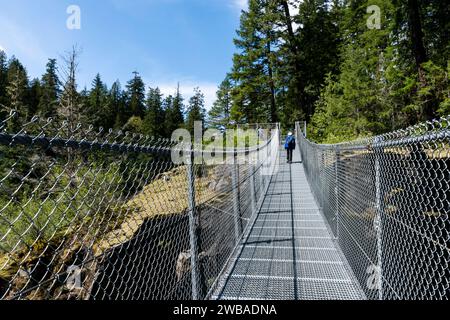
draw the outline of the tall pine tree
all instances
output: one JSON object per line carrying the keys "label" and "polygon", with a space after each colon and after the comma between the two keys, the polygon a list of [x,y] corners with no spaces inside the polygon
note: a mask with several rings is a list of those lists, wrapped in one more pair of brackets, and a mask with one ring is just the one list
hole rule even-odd
{"label": "tall pine tree", "polygon": [[38,112],[43,118],[53,117],[57,115],[58,100],[61,92],[59,79],[57,73],[58,72],[56,59],[49,59],[46,68],[46,73],[42,76],[41,85],[41,94],[38,108]]}
{"label": "tall pine tree", "polygon": [[126,87],[127,102],[130,114],[132,116],[143,118],[145,114],[145,85],[143,81],[138,72],[133,72],[134,76],[127,84]]}
{"label": "tall pine tree", "polygon": [[19,126],[27,121],[31,116],[28,102],[28,79],[27,72],[23,65],[14,57],[12,57],[8,65],[7,80],[8,84],[6,88],[7,100],[6,112],[14,112],[18,115],[11,124],[11,129],[18,130]]}
{"label": "tall pine tree", "polygon": [[154,89],[149,87],[146,103],[147,107],[147,112],[145,117],[143,121],[143,129],[144,133],[150,136],[161,138],[165,138],[165,125],[164,127],[165,119],[165,111],[163,107],[162,98],[159,88]]}
{"label": "tall pine tree", "polygon": [[89,93],[87,111],[88,109],[89,119],[90,123],[96,127],[111,128],[114,123],[114,116],[110,109],[108,98],[108,91],[107,86],[102,82],[100,74],[97,74],[92,83],[92,88]]}
{"label": "tall pine tree", "polygon": [[233,57],[233,69],[230,77],[235,81],[235,87],[232,92],[233,100],[233,105],[231,113],[233,120],[240,122],[274,122],[278,120],[278,112],[276,104],[276,92],[277,90],[274,75],[275,56],[273,51],[278,45],[276,34],[273,30],[275,27],[272,12],[274,10],[273,1],[267,0],[249,0],[249,10],[242,13],[240,29],[238,31],[238,37],[233,41],[240,52]]}
{"label": "tall pine tree", "polygon": [[37,78],[32,80],[28,89],[27,96],[27,101],[29,109],[29,112],[30,116],[37,115],[42,93],[42,87],[40,82]]}
{"label": "tall pine tree", "polygon": [[302,96],[302,102],[306,120],[308,120],[314,113],[316,100],[320,97],[320,92],[325,81],[327,74],[336,74],[338,71],[339,51],[339,34],[338,21],[334,20],[334,14],[340,10],[338,2],[333,6],[332,10],[328,10],[328,5],[326,0],[304,0],[299,7],[300,14],[297,16],[296,21],[300,26],[297,35],[299,47],[302,48],[302,53],[299,59],[301,66],[300,76],[305,87]]}
{"label": "tall pine tree", "polygon": [[213,127],[217,127],[228,126],[230,123],[230,118],[232,103],[232,98],[231,94],[232,88],[231,80],[229,76],[227,76],[220,86],[217,92],[217,99],[208,114],[208,125]]}
{"label": "tall pine tree", "polygon": [[118,80],[113,83],[108,94],[108,104],[111,111],[112,116],[114,120],[113,124],[113,128],[119,129],[123,127],[129,119],[129,115],[128,111],[126,104],[126,94],[122,91],[120,82]]}
{"label": "tall pine tree", "polygon": [[7,104],[7,93],[6,89],[8,84],[8,73],[7,60],[7,56],[5,52],[1,50],[0,51],[0,119],[4,118],[6,116],[5,113],[5,107]]}
{"label": "tall pine tree", "polygon": [[205,116],[206,112],[205,107],[205,100],[204,95],[199,88],[194,88],[194,95],[190,98],[187,113],[186,125],[186,129],[193,135],[194,131],[195,122],[199,121],[202,122],[202,132],[205,125]]}
{"label": "tall pine tree", "polygon": [[167,97],[164,102],[166,113],[165,125],[166,131],[166,136],[171,138],[172,133],[177,129],[184,127],[184,117],[183,113],[184,109],[183,98],[181,94],[179,85],[178,85],[176,93],[174,97],[170,96]]}

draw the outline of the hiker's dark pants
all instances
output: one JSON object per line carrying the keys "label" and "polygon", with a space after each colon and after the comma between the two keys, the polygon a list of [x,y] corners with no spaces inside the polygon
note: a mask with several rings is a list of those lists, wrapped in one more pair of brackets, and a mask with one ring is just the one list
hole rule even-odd
{"label": "hiker's dark pants", "polygon": [[292,162],[293,160],[293,149],[287,149],[287,160],[288,162]]}

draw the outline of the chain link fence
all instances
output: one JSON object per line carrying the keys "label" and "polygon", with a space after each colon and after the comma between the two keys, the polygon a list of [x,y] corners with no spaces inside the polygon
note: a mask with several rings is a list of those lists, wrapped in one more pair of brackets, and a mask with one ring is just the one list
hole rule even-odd
{"label": "chain link fence", "polygon": [[369,299],[450,299],[450,219],[450,116],[440,120],[421,124],[407,129],[357,141],[333,145],[319,145],[306,140],[302,123],[297,123],[296,128],[303,164],[314,195],[354,273]]}
{"label": "chain link fence", "polygon": [[[25,124],[19,124],[17,115],[13,114],[0,123],[0,299],[63,299],[82,300],[115,299],[164,300],[205,299],[209,298],[249,222],[253,217],[268,185],[270,177],[265,172],[271,166],[279,144],[278,125],[260,126],[257,145],[238,149],[215,150],[215,157],[229,156],[232,161],[218,164],[194,161],[179,165],[173,162],[172,152],[194,155],[193,146],[170,140],[158,139],[125,132],[97,130],[54,120],[43,120],[36,117]],[[253,161],[240,161],[244,158]]]}

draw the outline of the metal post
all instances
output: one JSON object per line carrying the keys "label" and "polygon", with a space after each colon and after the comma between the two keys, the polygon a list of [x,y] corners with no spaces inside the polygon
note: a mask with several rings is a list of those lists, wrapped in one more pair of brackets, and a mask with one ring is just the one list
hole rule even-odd
{"label": "metal post", "polygon": [[188,185],[189,215],[189,230],[190,242],[191,264],[191,277],[192,299],[197,300],[199,299],[198,272],[198,248],[196,212],[195,185],[194,158],[194,152],[191,146],[190,157],[190,163],[187,164],[187,181]]}
{"label": "metal post", "polygon": [[234,162],[232,168],[232,177],[233,199],[233,210],[234,214],[235,234],[235,240],[237,244],[241,234],[242,230],[241,218],[240,205],[240,201],[239,196],[240,198],[239,183],[239,166],[237,163],[237,153],[235,150],[234,155]]}
{"label": "metal post", "polygon": [[[259,148],[259,153],[258,157],[261,162],[262,170],[263,168],[262,172],[264,172],[266,164],[266,159],[263,154],[265,151],[265,149],[263,149],[268,147],[266,145],[267,139],[264,139],[263,144],[264,144],[263,148]],[[262,174],[261,173],[260,179],[261,177],[261,182],[262,190],[264,190],[266,185],[266,175]],[[267,133],[268,132],[264,131],[264,137],[267,138]]]}
{"label": "metal post", "polygon": [[[303,156],[302,154],[301,141],[299,133],[299,123],[297,122],[295,122],[295,137],[297,141],[299,148],[300,157],[301,157],[300,161],[302,161]],[[281,143],[281,138],[280,141]]]}
{"label": "metal post", "polygon": [[340,153],[340,149],[338,145],[336,148],[335,174],[335,191],[336,211],[336,239],[339,239],[339,225],[340,221],[339,206],[339,194],[340,196],[339,189],[339,173]]}
{"label": "metal post", "polygon": [[304,121],[304,137],[307,138],[307,121]]}
{"label": "metal post", "polygon": [[324,203],[325,199],[324,194],[324,189],[323,185],[324,185],[323,181],[324,169],[324,162],[325,164],[324,157],[324,152],[321,150],[319,150],[320,154],[319,176],[319,184],[321,187],[321,202],[320,200],[321,210],[323,212],[325,212],[325,208]]}
{"label": "metal post", "polygon": [[[270,144],[268,144],[268,142],[271,138],[272,137],[271,134],[272,134],[270,131],[270,137],[269,134],[269,129],[267,129],[267,134],[266,149],[266,155],[265,159],[266,163],[266,170],[267,170],[269,165],[270,165],[269,159],[270,155]],[[265,178],[265,186],[267,186],[269,177],[266,173]]]}
{"label": "metal post", "polygon": [[257,200],[256,197],[255,178],[256,173],[255,166],[254,162],[249,165],[251,166],[251,170],[250,175],[251,173],[250,182],[251,203],[252,209],[252,215],[256,213]]}
{"label": "metal post", "polygon": [[382,248],[382,226],[383,214],[382,199],[381,182],[380,161],[379,157],[383,150],[382,148],[378,148],[376,145],[380,140],[379,136],[374,139],[374,146],[373,150],[375,158],[375,176],[376,198],[376,217],[374,223],[376,231],[377,245],[377,260],[378,264],[377,269],[377,276],[378,284],[377,282],[378,296],[379,300],[383,300],[383,283]]}
{"label": "metal post", "polygon": [[[260,134],[260,128],[258,124],[258,129],[257,154],[257,160],[256,162],[258,167],[261,165],[260,152],[260,143],[261,145],[260,137],[259,132]],[[262,172],[262,168],[259,168],[259,172],[260,186],[260,190],[263,190],[264,188],[264,182]],[[261,192],[261,196],[263,196],[262,194]]]}
{"label": "metal post", "polygon": [[248,157],[248,164],[251,168],[250,173],[250,192],[252,212],[252,217],[256,210],[256,206],[257,202],[256,197],[255,176],[256,172],[255,167],[256,169],[256,164],[254,163],[254,159],[253,155],[249,150]]}
{"label": "metal post", "polygon": [[[280,144],[282,140],[281,133],[281,125],[282,124],[278,123],[278,141]],[[279,147],[278,145],[277,148]]]}

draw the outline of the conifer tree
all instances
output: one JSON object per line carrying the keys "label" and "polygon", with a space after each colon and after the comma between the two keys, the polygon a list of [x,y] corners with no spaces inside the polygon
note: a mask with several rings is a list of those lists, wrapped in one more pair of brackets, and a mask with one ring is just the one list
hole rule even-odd
{"label": "conifer tree", "polygon": [[343,36],[345,40],[341,49],[341,57],[340,74],[334,78],[331,74],[328,78],[328,86],[323,92],[318,105],[318,109],[312,120],[314,128],[326,128],[319,138],[329,142],[333,142],[382,133],[391,130],[391,119],[393,111],[389,95],[383,89],[388,79],[386,72],[390,67],[393,52],[390,46],[390,36],[394,27],[393,22],[394,9],[390,0],[374,2],[381,8],[383,15],[383,29],[368,29],[367,24],[367,12],[368,2],[364,0],[354,1],[353,3],[345,8],[343,25],[344,31]]}
{"label": "conifer tree", "polygon": [[162,96],[160,92],[159,88],[154,89],[149,87],[146,103],[147,108],[147,112],[145,117],[143,121],[143,132],[147,135],[160,138],[165,137],[165,129],[164,125],[165,121],[165,110],[163,109]]}
{"label": "conifer tree", "polygon": [[28,89],[27,96],[28,109],[30,116],[34,116],[34,115],[38,114],[39,103],[40,103],[42,92],[42,87],[40,82],[37,78],[32,80]]}
{"label": "conifer tree", "polygon": [[232,88],[231,80],[229,76],[227,76],[220,86],[217,92],[217,99],[208,114],[208,125],[214,127],[228,126],[230,123],[230,119],[232,103],[232,98],[231,94]]}
{"label": "conifer tree", "polygon": [[299,76],[302,78],[305,88],[302,94],[302,107],[305,114],[306,121],[314,114],[315,104],[320,94],[323,84],[328,73],[335,74],[338,72],[339,48],[339,34],[338,21],[335,21],[333,16],[340,8],[338,2],[333,6],[332,10],[328,10],[328,5],[326,0],[304,0],[299,6],[299,14],[296,18],[296,22],[300,25],[297,38],[298,44],[301,49],[302,53],[299,58],[301,68]]}
{"label": "conifer tree", "polygon": [[234,42],[239,51],[234,57],[233,62],[233,69],[231,75],[232,79],[236,82],[233,92],[233,98],[234,102],[232,116],[234,121],[241,122],[268,122],[277,121],[276,90],[276,86],[274,76],[274,60],[272,48],[277,46],[277,40],[273,31],[274,26],[270,10],[273,10],[272,1],[264,0],[249,0],[249,10],[242,13],[240,29],[238,31],[238,36]]}
{"label": "conifer tree", "polygon": [[188,108],[186,123],[186,128],[193,136],[194,132],[194,128],[195,122],[199,121],[202,122],[202,130],[204,129],[205,115],[206,114],[205,105],[204,95],[199,88],[194,88],[194,95],[190,98]]}
{"label": "conifer tree", "polygon": [[112,127],[118,129],[122,128],[128,120],[128,116],[126,104],[126,94],[122,91],[120,82],[117,80],[112,85],[107,97],[110,110],[113,120]]}
{"label": "conifer tree", "polygon": [[26,70],[16,57],[12,57],[8,65],[7,80],[8,84],[6,88],[7,98],[7,104],[3,108],[6,113],[16,112],[16,118],[12,121],[10,129],[17,130],[20,126],[28,120],[30,116],[30,112],[27,98],[28,90],[28,78]]}
{"label": "conifer tree", "polygon": [[184,107],[183,102],[184,100],[181,94],[179,85],[178,85],[176,93],[174,97],[170,96],[166,98],[164,103],[166,112],[166,118],[165,122],[166,134],[167,137],[171,137],[172,133],[177,129],[184,127],[184,114],[183,116]]}
{"label": "conifer tree", "polygon": [[5,118],[4,109],[2,113],[2,104],[3,106],[7,105],[7,94],[6,90],[8,83],[8,73],[7,60],[7,56],[5,52],[1,50],[0,51],[0,119]]}
{"label": "conifer tree", "polygon": [[39,102],[38,113],[45,118],[57,116],[58,100],[61,92],[60,85],[60,81],[58,77],[57,72],[58,72],[56,59],[49,59],[46,68],[46,73],[42,76],[41,85],[41,94]]}
{"label": "conifer tree", "polygon": [[92,88],[89,93],[88,98],[88,105],[87,109],[89,114],[90,119],[90,123],[96,127],[111,128],[115,119],[110,109],[108,98],[108,91],[107,86],[102,82],[101,77],[98,73],[92,83]]}
{"label": "conifer tree", "polygon": [[133,72],[134,76],[126,85],[126,91],[127,103],[129,110],[130,116],[140,117],[142,119],[145,115],[145,85],[143,81],[138,72]]}

